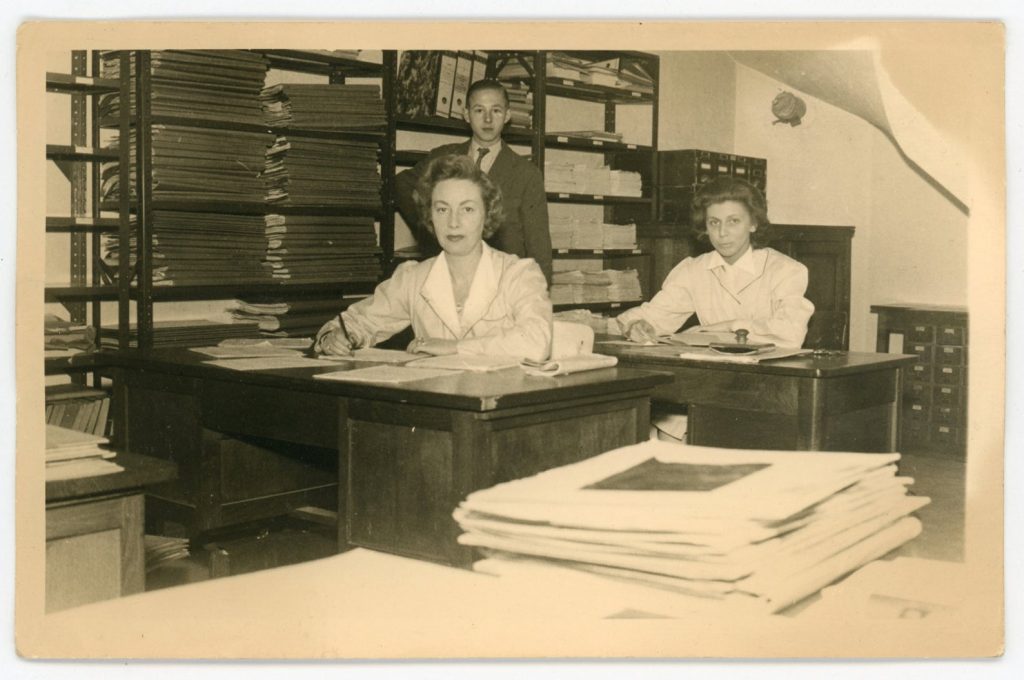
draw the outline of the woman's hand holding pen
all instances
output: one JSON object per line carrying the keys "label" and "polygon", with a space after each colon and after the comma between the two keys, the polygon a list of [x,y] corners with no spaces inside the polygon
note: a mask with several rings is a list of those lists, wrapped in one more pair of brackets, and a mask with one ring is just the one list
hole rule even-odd
{"label": "woman's hand holding pen", "polygon": [[323,336],[320,341],[319,348],[320,353],[324,354],[342,356],[348,356],[352,354],[353,347],[351,339],[345,331],[340,328],[336,328]]}
{"label": "woman's hand holding pen", "polygon": [[656,344],[658,341],[658,336],[656,331],[650,323],[644,320],[637,320],[632,323],[626,328],[625,335],[627,339],[633,342],[647,344]]}

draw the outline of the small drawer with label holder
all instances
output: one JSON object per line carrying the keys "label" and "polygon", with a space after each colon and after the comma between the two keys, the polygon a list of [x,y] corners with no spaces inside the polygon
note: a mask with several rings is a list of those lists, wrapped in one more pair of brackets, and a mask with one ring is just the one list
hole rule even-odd
{"label": "small drawer with label holder", "polygon": [[925,324],[914,324],[907,328],[907,340],[911,343],[933,343],[935,335],[933,326]]}

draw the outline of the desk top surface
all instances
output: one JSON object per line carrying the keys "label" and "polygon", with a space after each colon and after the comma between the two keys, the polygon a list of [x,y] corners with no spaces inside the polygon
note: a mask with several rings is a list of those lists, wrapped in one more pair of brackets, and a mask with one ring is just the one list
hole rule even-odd
{"label": "desk top surface", "polygon": [[454,372],[450,375],[399,384],[376,384],[314,379],[314,374],[356,369],[374,365],[368,362],[334,362],[323,367],[241,371],[204,364],[207,358],[186,349],[161,349],[142,354],[123,355],[118,362],[123,367],[137,370],[142,374],[153,371],[203,379],[332,394],[340,396],[476,411],[488,411],[636,391],[648,391],[658,385],[671,382],[672,378],[668,373],[619,367],[600,369],[553,377],[537,377],[526,375],[519,367],[484,373]]}
{"label": "desk top surface", "polygon": [[113,462],[124,467],[123,471],[81,478],[50,481],[46,482],[45,495],[47,503],[125,491],[172,480],[177,476],[177,465],[166,460],[119,451]]}
{"label": "desk top surface", "polygon": [[686,348],[666,345],[648,346],[631,346],[604,342],[599,339],[594,351],[615,356],[626,366],[648,368],[655,370],[675,370],[696,368],[815,378],[826,378],[898,368],[916,363],[917,357],[912,355],[856,352],[845,352],[823,356],[802,355],[754,364],[682,359],[678,355]]}

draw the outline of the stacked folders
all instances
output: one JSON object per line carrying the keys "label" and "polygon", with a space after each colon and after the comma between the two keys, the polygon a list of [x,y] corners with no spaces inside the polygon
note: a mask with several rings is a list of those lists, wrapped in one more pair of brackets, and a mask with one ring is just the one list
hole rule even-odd
{"label": "stacked folders", "polygon": [[713,449],[650,441],[471,494],[453,514],[464,531],[458,542],[481,549],[487,558],[475,563],[476,571],[529,579],[558,587],[614,591],[622,595],[624,605],[669,615],[696,611],[775,612],[811,594],[836,579],[917,536],[922,525],[909,514],[928,503],[928,499],[908,496],[909,479],[896,476],[897,454],[830,453]]}
{"label": "stacked folders", "polygon": [[386,127],[384,106],[379,87],[375,85],[305,84],[279,84],[265,88],[260,97],[266,122],[272,127],[292,127],[312,130],[384,132]]}
{"label": "stacked folders", "polygon": [[267,151],[263,176],[267,202],[274,204],[341,207],[372,210],[379,210],[381,204],[380,193],[381,184],[377,156],[378,147],[376,142],[347,139],[331,139],[311,138],[293,135],[281,135]]}
{"label": "stacked folders", "polygon": [[48,424],[46,428],[45,441],[45,478],[47,482],[116,473],[124,470],[121,466],[108,459],[115,458],[115,452],[105,447],[109,441],[103,437]]}
{"label": "stacked folders", "polygon": [[334,281],[355,282],[377,282],[382,272],[373,218],[368,216],[312,216],[269,214],[265,216],[265,246],[264,267],[273,279],[302,283]]}
{"label": "stacked folders", "polygon": [[[181,201],[263,202],[263,185],[260,179],[266,147],[272,143],[273,136],[263,131],[240,129],[247,125],[263,125],[260,96],[268,63],[260,56],[241,50],[202,50],[198,51],[151,51],[151,84],[150,105],[154,123],[151,127],[152,198]],[[117,162],[103,166],[103,198],[108,201],[117,201],[120,192]],[[116,115],[120,109],[119,95],[108,95],[99,102],[101,120]],[[117,53],[106,53],[102,65],[102,75],[111,78],[118,77],[120,69]],[[135,129],[130,138],[133,177],[137,177],[135,165]],[[211,122],[219,124],[217,128],[207,127]],[[117,139],[117,146],[126,141]]]}

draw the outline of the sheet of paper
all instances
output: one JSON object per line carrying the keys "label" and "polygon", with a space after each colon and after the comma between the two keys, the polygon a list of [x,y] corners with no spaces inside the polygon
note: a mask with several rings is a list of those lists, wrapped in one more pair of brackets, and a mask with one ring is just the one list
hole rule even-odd
{"label": "sheet of paper", "polygon": [[494,356],[484,355],[469,355],[453,354],[442,356],[433,356],[418,358],[408,365],[411,367],[480,372],[486,372],[500,370],[519,366],[519,359],[515,357],[499,355]]}
{"label": "sheet of paper", "polygon": [[288,356],[252,357],[214,360],[203,362],[209,365],[236,370],[248,371],[330,366],[334,362],[327,360],[317,359],[295,355]]}
{"label": "sheet of paper", "polygon": [[337,371],[314,375],[315,379],[360,382],[398,384],[438,377],[455,375],[453,371],[439,369],[415,368],[404,366],[380,365],[346,371]]}
{"label": "sheet of paper", "polygon": [[617,357],[598,354],[587,354],[548,362],[538,365],[533,365],[525,363],[521,365],[524,372],[533,376],[554,376],[616,366],[618,361]]}
{"label": "sheet of paper", "polygon": [[259,344],[238,345],[195,347],[189,350],[208,356],[218,358],[263,357],[301,357],[301,352],[296,349]]}
{"label": "sheet of paper", "polygon": [[386,363],[390,363],[394,364],[405,363],[420,359],[423,355],[417,355],[401,350],[396,350],[373,348],[362,348],[354,351],[351,357],[346,357],[353,361]]}
{"label": "sheet of paper", "polygon": [[689,359],[705,361],[714,361],[727,363],[756,364],[768,361],[809,354],[812,350],[796,348],[777,348],[770,351],[754,354],[727,354],[719,353],[707,348],[699,348],[680,353],[679,357],[683,359]]}

